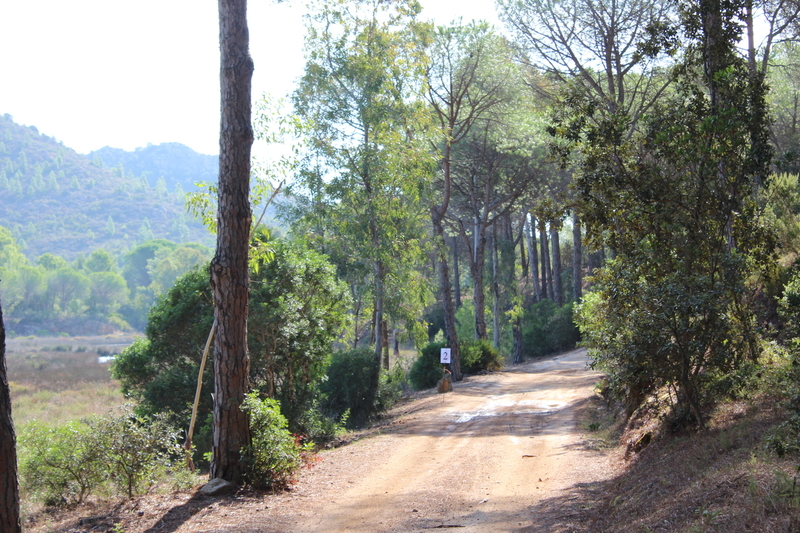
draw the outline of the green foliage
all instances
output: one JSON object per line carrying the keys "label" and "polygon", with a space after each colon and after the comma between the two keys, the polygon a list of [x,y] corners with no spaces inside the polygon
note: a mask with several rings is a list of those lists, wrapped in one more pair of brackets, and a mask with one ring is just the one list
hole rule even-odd
{"label": "green foliage", "polygon": [[296,425],[302,413],[314,404],[316,393],[316,384],[324,375],[326,360],[346,323],[349,298],[346,287],[336,279],[334,268],[325,257],[301,244],[279,241],[275,245],[273,258],[261,264],[257,274],[253,273],[251,279],[251,294],[248,330],[251,359],[251,373],[255,386],[280,401],[282,412],[288,417],[292,431],[305,432],[305,429]]}
{"label": "green foliage", "polygon": [[102,449],[104,462],[108,469],[111,481],[118,491],[130,498],[149,489],[164,478],[174,459],[181,457],[182,449],[178,442],[178,433],[166,420],[162,415],[146,418],[136,415],[128,407],[120,415],[95,418],[89,421],[89,426],[98,440],[96,444]]}
{"label": "green foliage", "polygon": [[[576,184],[590,243],[608,245],[617,255],[595,278],[597,294],[585,302],[579,311],[581,332],[597,367],[608,373],[611,387],[634,409],[654,390],[670,389],[676,416],[703,425],[703,410],[712,400],[710,384],[758,356],[759,349],[747,282],[761,274],[772,261],[773,237],[761,216],[756,191],[766,183],[771,153],[767,142],[763,83],[759,76],[752,76],[734,49],[741,29],[731,16],[696,12],[701,9],[734,9],[735,4],[695,4],[684,13],[683,25],[690,52],[674,70],[675,93],[665,99],[640,121],[641,130],[631,136],[629,118],[623,115],[599,116],[594,100],[573,92],[566,100],[551,131],[559,139],[562,156],[576,147],[580,152]],[[714,20],[716,27],[703,30],[698,21]]]}
{"label": "green foliage", "polygon": [[162,417],[146,418],[134,415],[127,406],[117,415],[111,414],[50,428],[34,423],[25,428],[20,435],[21,476],[24,484],[36,498],[48,505],[63,505],[82,502],[91,494],[101,490],[113,490],[128,497],[144,492],[157,483],[164,480],[173,460],[181,455],[181,449],[177,442],[177,433]]}
{"label": "green foliage", "polygon": [[[262,263],[258,271],[251,274],[251,291],[248,338],[251,361],[251,382],[256,389],[280,402],[282,411],[288,418],[292,431],[308,434],[325,432],[324,423],[312,414],[318,402],[317,384],[324,374],[326,360],[347,319],[346,312],[349,299],[345,287],[336,280],[334,269],[323,256],[300,245],[280,241],[276,243],[272,259]],[[169,413],[173,420],[186,422],[193,399],[202,352],[213,322],[213,311],[207,268],[195,270],[178,279],[173,287],[160,297],[149,313],[145,339],[138,340],[119,355],[111,366],[112,375],[119,380],[125,393],[130,394],[140,401],[138,409],[142,414]],[[210,394],[203,394],[199,410],[199,420],[206,420],[212,408]],[[213,391],[213,365],[207,365],[203,380],[204,391]]]}
{"label": "green foliage", "polygon": [[[180,278],[170,290],[160,297],[149,313],[145,339],[139,339],[117,356],[111,366],[112,377],[120,381],[124,393],[131,395],[140,402],[137,411],[143,414],[170,413],[176,421],[180,419],[187,420],[193,400],[199,366],[205,344],[213,322],[213,307],[210,291],[207,269],[197,269]],[[213,365],[207,365],[203,380],[204,391],[213,391]],[[202,421],[211,411],[211,403],[209,395],[204,395],[199,417]]]}
{"label": "green foliage", "polygon": [[287,430],[288,422],[281,413],[278,403],[272,399],[260,400],[256,392],[245,395],[242,410],[248,415],[250,422],[251,443],[243,451],[247,482],[257,487],[280,488],[286,487],[291,481],[296,471],[302,464],[301,450],[293,435]]}
{"label": "green foliage", "polygon": [[48,505],[66,505],[82,502],[107,479],[102,450],[95,441],[95,437],[90,426],[80,422],[72,422],[52,429],[36,423],[30,424],[21,431],[19,436],[20,456],[20,474],[22,485],[37,499]]}
{"label": "green foliage", "polygon": [[[365,425],[377,414],[391,407],[399,397],[405,376],[403,370],[398,366],[391,371],[381,371],[379,363],[375,358],[372,350],[362,348],[349,351],[334,351],[327,368],[326,377],[320,384],[319,389],[322,396],[321,408],[336,419],[344,419],[348,428],[356,428]],[[374,387],[375,380],[379,382],[378,391]]]}
{"label": "green foliage", "polygon": [[573,304],[569,303],[559,308],[552,300],[546,299],[530,305],[524,312],[522,318],[523,342],[526,357],[540,357],[573,348],[580,338],[580,333],[573,319]]}
{"label": "green foliage", "polygon": [[504,362],[503,358],[499,351],[487,340],[465,340],[460,342],[461,366],[463,373],[470,373],[474,374],[483,370],[496,371],[502,369]]}
{"label": "green foliage", "polygon": [[409,374],[409,380],[412,386],[417,390],[427,389],[436,386],[437,382],[444,375],[443,366],[440,361],[441,348],[446,347],[445,343],[430,343],[421,350],[420,354],[413,364]]}

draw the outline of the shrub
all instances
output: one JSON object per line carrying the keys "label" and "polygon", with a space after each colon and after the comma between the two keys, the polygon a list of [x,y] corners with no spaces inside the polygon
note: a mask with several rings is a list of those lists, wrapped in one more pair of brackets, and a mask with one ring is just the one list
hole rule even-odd
{"label": "shrub", "polygon": [[301,448],[287,428],[288,424],[287,419],[281,414],[278,402],[272,399],[259,400],[257,393],[250,393],[245,398],[242,408],[250,417],[251,444],[242,451],[246,467],[246,480],[254,486],[274,488],[286,487],[291,481],[295,472],[302,465]]}
{"label": "shrub", "polygon": [[121,414],[97,417],[52,428],[47,428],[34,423],[22,432],[20,438],[21,458],[21,474],[25,485],[35,497],[48,505],[64,505],[79,503],[96,490],[116,488],[118,493],[131,497],[148,489],[165,478],[174,458],[180,455],[181,449],[177,442],[177,432],[167,424],[163,417],[148,419],[134,415],[129,406]]}
{"label": "shrub", "polygon": [[23,485],[37,499],[48,505],[67,505],[81,502],[100,485],[104,482],[107,476],[102,450],[95,443],[91,429],[88,425],[78,422],[71,422],[59,427],[47,428],[37,423],[30,424],[20,434],[20,473]]}
{"label": "shrub", "polygon": [[103,458],[109,470],[111,480],[118,490],[130,498],[137,494],[147,491],[165,477],[174,459],[181,456],[182,449],[178,442],[178,432],[168,424],[164,415],[157,415],[149,419],[135,415],[130,407],[126,407],[120,415],[100,417],[89,420],[89,424],[97,440],[97,444],[103,451]]}
{"label": "shrub", "polygon": [[552,300],[545,299],[528,307],[522,317],[523,341],[526,357],[540,357],[561,351],[573,348],[580,338],[580,333],[573,320],[573,306],[572,302],[559,308]]}
{"label": "shrub", "polygon": [[416,390],[420,390],[430,388],[436,386],[438,380],[442,378],[443,374],[443,366],[440,362],[440,349],[446,346],[444,343],[430,343],[422,349],[420,354],[413,364],[409,374],[409,381]]}
{"label": "shrub", "polygon": [[472,340],[470,341],[462,341],[459,343],[461,362],[461,368],[464,373],[476,373],[482,370],[500,370],[504,364],[503,358],[499,351],[487,340]]}
{"label": "shrub", "polygon": [[[321,383],[319,388],[323,398],[322,408],[337,420],[348,412],[346,424],[349,428],[362,427],[378,413],[390,408],[400,396],[401,386],[405,379],[404,371],[397,365],[392,371],[380,371],[379,362],[375,360],[372,350],[362,348],[349,351],[335,352],[331,357],[325,380]],[[374,387],[377,380],[377,391]]]}

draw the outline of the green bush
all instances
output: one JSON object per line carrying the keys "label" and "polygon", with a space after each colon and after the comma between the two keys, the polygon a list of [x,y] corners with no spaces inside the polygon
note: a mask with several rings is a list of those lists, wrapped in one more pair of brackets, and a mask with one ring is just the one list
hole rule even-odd
{"label": "green bush", "polygon": [[147,490],[157,483],[165,479],[173,459],[180,456],[181,448],[177,441],[177,433],[161,416],[150,419],[137,416],[127,406],[120,414],[97,417],[52,428],[47,428],[34,423],[21,432],[20,439],[21,458],[20,469],[24,485],[36,498],[48,505],[66,505],[81,502],[96,490],[111,491],[131,497]]}
{"label": "green bush", "polygon": [[78,422],[71,422],[62,426],[49,428],[33,422],[21,431],[19,440],[20,452],[20,474],[23,486],[34,498],[48,505],[68,505],[82,502],[107,479],[108,473],[101,448],[97,446],[91,428],[86,424]]}
{"label": "green bush", "polygon": [[245,477],[250,484],[257,487],[277,488],[286,487],[291,481],[295,472],[302,465],[301,448],[287,428],[288,424],[287,419],[281,414],[278,402],[272,399],[259,400],[257,393],[250,393],[245,397],[242,408],[250,417],[251,444],[242,451],[246,467]]}
{"label": "green bush", "polygon": [[409,380],[414,389],[419,390],[430,388],[436,386],[438,380],[442,378],[443,374],[443,366],[440,362],[440,349],[446,346],[444,343],[430,343],[422,349],[420,354],[413,364],[409,374]]}
{"label": "green bush", "polygon": [[569,303],[559,308],[552,300],[546,299],[531,305],[525,310],[522,319],[524,353],[525,357],[540,357],[573,348],[580,339],[580,333],[573,319],[573,304]]}
{"label": "green bush", "polygon": [[499,370],[503,367],[504,363],[503,357],[497,349],[487,340],[473,340],[469,341],[462,341],[459,343],[461,362],[461,368],[463,373],[476,373],[483,370],[488,370],[492,371]]}
{"label": "green bush", "polygon": [[103,458],[109,470],[111,481],[119,491],[130,497],[145,492],[165,478],[174,460],[182,455],[182,448],[178,442],[178,431],[168,424],[165,415],[157,415],[151,418],[136,415],[127,407],[119,416],[107,416],[90,419],[89,424],[99,446],[103,451]]}
{"label": "green bush", "polygon": [[[323,399],[322,404],[323,409],[336,419],[341,419],[343,415],[347,414],[346,426],[350,428],[360,427],[366,424],[378,413],[392,407],[400,395],[405,376],[403,370],[398,365],[392,371],[380,371],[379,365],[370,349],[362,349],[335,352],[331,357],[325,379],[319,387]],[[377,380],[377,390],[374,386]]]}

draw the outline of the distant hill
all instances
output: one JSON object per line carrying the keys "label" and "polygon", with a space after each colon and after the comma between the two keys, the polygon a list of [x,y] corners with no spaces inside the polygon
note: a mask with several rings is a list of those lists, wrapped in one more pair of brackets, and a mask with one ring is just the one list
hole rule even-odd
{"label": "distant hill", "polygon": [[[95,163],[54,139],[40,134],[36,128],[17,125],[9,114],[0,116],[0,225],[9,228],[17,239],[24,243],[26,255],[33,259],[48,251],[70,260],[101,247],[114,252],[121,252],[148,238],[165,238],[178,242],[200,242],[213,247],[213,237],[185,211],[184,184],[208,178],[208,169],[195,180],[188,177],[193,163],[185,163],[183,173],[165,171],[176,165],[168,155],[191,150],[184,146],[170,144],[144,148],[133,154],[153,148],[154,160],[165,170],[149,176],[136,175],[134,158],[124,167],[108,168],[110,164],[101,156]],[[208,157],[197,153],[197,169],[210,166]],[[100,149],[109,159],[116,149]]]}
{"label": "distant hill", "polygon": [[122,168],[127,176],[146,177],[150,186],[155,186],[159,178],[163,178],[167,187],[171,192],[178,183],[186,191],[197,189],[194,185],[197,181],[216,182],[218,175],[218,156],[201,154],[180,143],[164,143],[157,145],[149,145],[131,152],[116,148],[104,147],[85,155],[91,161],[101,161],[104,167]]}

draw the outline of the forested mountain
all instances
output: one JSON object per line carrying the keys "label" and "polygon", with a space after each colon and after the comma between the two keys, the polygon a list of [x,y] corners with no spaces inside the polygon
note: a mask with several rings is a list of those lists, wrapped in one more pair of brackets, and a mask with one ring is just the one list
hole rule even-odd
{"label": "forested mountain", "polygon": [[[165,174],[163,180],[134,177],[132,173],[91,161],[53,138],[40,134],[36,128],[17,125],[9,114],[0,117],[0,226],[9,228],[18,242],[23,244],[25,254],[32,260],[47,251],[70,260],[101,247],[116,252],[129,249],[133,244],[154,238],[166,238],[178,242],[200,242],[211,244],[212,240],[207,231],[186,212],[183,188],[179,186],[167,187]],[[172,164],[166,156],[153,158],[166,169]],[[170,145],[164,152],[175,151]]]}
{"label": "forested mountain", "polygon": [[218,173],[218,156],[201,154],[182,144],[173,142],[139,148],[132,152],[106,146],[85,156],[92,162],[101,162],[104,167],[113,167],[117,173],[120,167],[126,176],[145,176],[150,186],[155,186],[162,177],[169,190],[174,190],[178,183],[185,190],[194,189],[197,181],[216,182]]}

